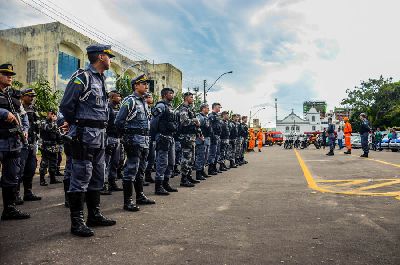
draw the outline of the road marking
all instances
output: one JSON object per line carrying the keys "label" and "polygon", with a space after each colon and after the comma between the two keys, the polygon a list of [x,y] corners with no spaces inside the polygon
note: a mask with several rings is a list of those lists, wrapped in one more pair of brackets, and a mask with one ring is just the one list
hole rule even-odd
{"label": "road marking", "polygon": [[[318,191],[322,193],[327,193],[349,195],[373,196],[388,197],[394,197],[400,201],[400,191],[388,192],[365,192],[366,190],[377,189],[375,188],[385,187],[397,184],[400,184],[400,179],[379,179],[375,180],[367,179],[361,179],[339,180],[315,180],[306,164],[298,151],[294,149],[298,162],[302,170],[309,187],[314,190]],[[383,183],[375,184],[355,189],[343,191],[333,189],[336,187],[343,187],[355,185],[360,185],[369,182],[375,182],[377,181],[384,181]],[[318,185],[317,183],[321,184],[326,183],[332,184],[330,186],[326,186]],[[396,165],[389,163],[387,164]]]}
{"label": "road marking", "polygon": [[[383,164],[392,166],[400,168],[400,164],[396,164],[388,162],[381,160],[370,158],[363,158],[363,159],[377,162]],[[352,155],[353,157],[357,157],[358,156]]]}

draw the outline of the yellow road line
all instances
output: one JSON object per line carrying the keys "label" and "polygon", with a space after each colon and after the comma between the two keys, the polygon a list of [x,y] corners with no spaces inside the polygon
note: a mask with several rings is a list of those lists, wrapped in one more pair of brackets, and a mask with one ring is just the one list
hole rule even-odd
{"label": "yellow road line", "polygon": [[394,184],[399,184],[400,182],[400,180],[391,180],[393,181],[389,181],[382,183],[377,184],[364,187],[359,188],[352,191],[361,191],[373,189],[379,188],[387,186],[396,185]]}
{"label": "yellow road line", "polygon": [[[394,192],[385,192],[387,193],[379,192],[364,192],[355,190],[345,191],[334,191],[327,188],[323,188],[318,185],[304,161],[299,153],[296,149],[294,149],[298,162],[302,170],[309,187],[314,190],[324,193],[328,193],[348,195],[354,195],[371,196],[394,197],[399,200],[400,200],[400,191]],[[343,181],[339,180],[328,180],[327,182],[335,183],[336,182],[345,182],[346,180]],[[320,183],[325,181],[318,181]],[[374,186],[376,185],[371,185]]]}
{"label": "yellow road line", "polygon": [[[363,159],[372,161],[383,164],[392,166],[400,168],[400,164],[396,164],[392,163],[382,160],[370,158],[363,158]],[[357,157],[358,156],[352,155],[353,157]]]}

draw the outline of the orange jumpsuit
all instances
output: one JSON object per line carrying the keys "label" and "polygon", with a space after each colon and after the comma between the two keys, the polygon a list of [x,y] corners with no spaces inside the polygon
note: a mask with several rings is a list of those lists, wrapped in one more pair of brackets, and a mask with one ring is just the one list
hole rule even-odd
{"label": "orange jumpsuit", "polygon": [[345,140],[345,145],[348,151],[350,151],[352,148],[351,143],[351,139],[352,127],[350,123],[350,122],[347,121],[345,124],[343,131],[344,132]]}
{"label": "orange jumpsuit", "polygon": [[261,150],[263,145],[263,133],[260,131],[259,131],[256,136],[256,137],[258,141],[258,150]]}
{"label": "orange jumpsuit", "polygon": [[254,130],[252,129],[250,129],[249,134],[249,141],[248,150],[254,150],[255,146],[255,137]]}

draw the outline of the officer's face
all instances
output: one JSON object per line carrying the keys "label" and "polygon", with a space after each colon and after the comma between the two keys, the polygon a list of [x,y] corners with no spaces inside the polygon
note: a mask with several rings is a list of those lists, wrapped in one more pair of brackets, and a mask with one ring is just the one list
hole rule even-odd
{"label": "officer's face", "polygon": [[138,94],[143,95],[148,92],[148,83],[144,82],[142,83],[135,84],[135,90]]}
{"label": "officer's face", "polygon": [[204,109],[203,107],[203,112],[204,114],[208,114],[209,112],[209,107],[205,107]]}
{"label": "officer's face", "polygon": [[194,100],[193,95],[188,96],[186,98],[186,100],[189,104],[193,104]]}
{"label": "officer's face", "polygon": [[152,105],[154,100],[153,101],[153,97],[152,96],[148,96],[146,99],[146,102],[148,105]]}
{"label": "officer's face", "polygon": [[27,96],[23,96],[22,99],[23,104],[28,105],[32,104],[34,99],[34,98],[33,96],[25,95]]}
{"label": "officer's face", "polygon": [[102,63],[105,70],[109,70],[111,63],[111,59],[108,55],[104,54],[100,54],[99,56],[100,60]]}
{"label": "officer's face", "polygon": [[0,86],[5,87],[10,86],[12,85],[13,77],[13,76],[7,73],[0,73]]}
{"label": "officer's face", "polygon": [[165,97],[168,101],[172,101],[174,97],[174,92],[170,92],[172,91],[168,92],[167,93],[165,96]]}
{"label": "officer's face", "polygon": [[215,113],[219,113],[221,109],[221,106],[219,105],[215,105],[217,106],[214,106],[213,110]]}
{"label": "officer's face", "polygon": [[112,98],[113,103],[115,104],[119,104],[121,101],[121,96],[119,94],[115,94]]}

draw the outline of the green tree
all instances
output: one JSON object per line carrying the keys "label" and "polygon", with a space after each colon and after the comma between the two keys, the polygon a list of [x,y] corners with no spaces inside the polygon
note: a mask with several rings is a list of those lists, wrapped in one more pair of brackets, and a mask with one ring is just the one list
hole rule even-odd
{"label": "green tree", "polygon": [[122,76],[117,75],[116,88],[117,91],[121,93],[122,98],[124,98],[132,94],[131,82],[131,78],[127,75]]}
{"label": "green tree", "polygon": [[45,116],[47,111],[53,110],[57,110],[59,105],[59,102],[61,98],[61,91],[58,90],[54,92],[48,81],[42,76],[40,76],[37,81],[31,84],[30,86],[34,89],[36,94],[37,94],[35,103],[39,113],[41,116]]}
{"label": "green tree", "polygon": [[18,81],[19,80],[14,80],[12,83],[12,87],[17,89],[21,89],[24,85],[23,83]]}

